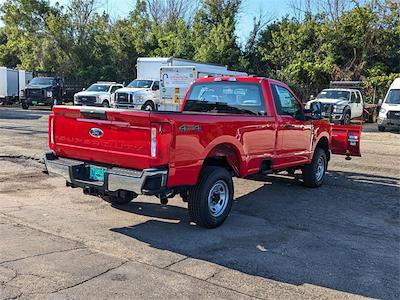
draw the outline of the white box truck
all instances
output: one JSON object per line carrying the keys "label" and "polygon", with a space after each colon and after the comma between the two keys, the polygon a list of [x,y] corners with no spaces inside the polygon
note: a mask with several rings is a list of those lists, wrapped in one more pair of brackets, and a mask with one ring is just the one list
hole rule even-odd
{"label": "white box truck", "polygon": [[160,95],[159,110],[166,111],[179,111],[182,103],[182,101],[189,86],[195,79],[206,77],[233,76],[247,76],[247,73],[241,72],[231,71],[223,67],[206,64],[195,63],[190,66],[169,66],[160,68]]}
{"label": "white box truck", "polygon": [[24,70],[20,70],[12,69],[5,67],[0,67],[0,103],[5,104],[10,104],[14,102],[19,100],[23,95],[23,91],[28,83],[33,77],[33,73]]}
{"label": "white box truck", "polygon": [[[222,76],[226,75],[237,76],[246,76],[247,74],[243,72],[237,72],[228,70],[226,66],[202,63],[176,58],[138,58],[137,63],[137,79],[131,82],[127,87],[117,90],[115,96],[112,106],[119,108],[129,108],[145,110],[157,110],[178,111],[184,94],[192,81],[197,78],[208,76]],[[166,76],[171,76],[169,80],[167,78],[167,88],[165,85]],[[160,92],[160,80],[163,85]]]}

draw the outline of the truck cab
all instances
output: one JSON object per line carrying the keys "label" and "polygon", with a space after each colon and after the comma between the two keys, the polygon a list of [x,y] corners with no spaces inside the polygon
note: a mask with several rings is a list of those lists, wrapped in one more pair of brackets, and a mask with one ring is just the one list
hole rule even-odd
{"label": "truck cab", "polygon": [[115,82],[97,82],[86,89],[82,91],[75,94],[74,97],[74,105],[95,106],[110,107],[110,105],[113,101],[115,93],[118,89],[123,88],[123,85]]}
{"label": "truck cab", "polygon": [[379,131],[384,131],[388,128],[395,128],[400,129],[400,78],[396,78],[390,87],[384,100],[381,104],[381,107],[379,112],[378,123],[378,127]]}
{"label": "truck cab", "polygon": [[323,89],[318,95],[315,100],[310,101],[309,103],[318,102],[322,103],[322,111],[323,117],[330,118],[332,122],[346,125],[350,124],[351,120],[355,118],[359,118],[363,116],[364,105],[364,101],[361,93],[359,89],[337,88]]}
{"label": "truck cab", "polygon": [[115,96],[112,102],[112,107],[121,108],[143,110],[151,111],[156,109],[157,105],[157,101],[159,98],[159,81],[150,79],[135,79],[127,86],[123,88],[116,90]]}

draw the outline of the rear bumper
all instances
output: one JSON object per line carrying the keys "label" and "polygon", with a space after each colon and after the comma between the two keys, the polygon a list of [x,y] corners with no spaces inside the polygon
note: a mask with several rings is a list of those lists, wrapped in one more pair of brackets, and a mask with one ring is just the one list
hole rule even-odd
{"label": "rear bumper", "polygon": [[109,192],[128,191],[132,192],[136,194],[155,195],[159,195],[167,189],[168,169],[147,169],[139,171],[135,170],[115,167],[108,168],[105,174],[104,182],[92,181],[89,178],[89,166],[94,164],[82,161],[58,157],[51,153],[47,153],[44,158],[47,171],[50,174],[57,174],[63,176],[70,185],[76,187],[91,188],[100,194]]}

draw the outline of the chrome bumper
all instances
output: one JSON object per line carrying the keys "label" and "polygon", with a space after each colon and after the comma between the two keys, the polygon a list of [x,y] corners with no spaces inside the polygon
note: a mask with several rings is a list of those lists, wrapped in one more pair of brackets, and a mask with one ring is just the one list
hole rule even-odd
{"label": "chrome bumper", "polygon": [[[130,169],[111,167],[105,173],[105,178],[104,182],[95,182],[88,180],[85,170],[89,166],[93,164],[82,161],[58,157],[51,153],[47,153],[44,158],[45,165],[48,173],[51,174],[58,174],[65,178],[67,182],[74,186],[85,187],[90,186],[100,190],[114,192],[120,191],[121,190],[134,192],[136,194],[156,194],[166,188],[167,185],[168,169],[147,169],[139,171]],[[152,184],[146,186],[146,182],[152,179],[157,179],[156,185]]]}

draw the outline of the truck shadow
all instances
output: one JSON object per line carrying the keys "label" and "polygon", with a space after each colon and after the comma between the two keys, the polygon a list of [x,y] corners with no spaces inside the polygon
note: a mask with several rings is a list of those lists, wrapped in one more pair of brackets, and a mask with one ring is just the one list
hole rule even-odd
{"label": "truck shadow", "polygon": [[[210,262],[245,273],[296,285],[310,284],[370,297],[396,300],[399,296],[400,264],[400,231],[399,178],[391,177],[382,177],[363,174],[340,172],[330,172],[324,186],[318,189],[307,189],[296,179],[272,176],[265,179],[261,187],[237,198],[230,216],[222,227],[212,230],[207,230],[190,224],[186,209],[176,206],[164,206],[138,202],[116,208],[157,219],[128,227],[110,229],[146,243],[157,249],[172,251],[185,256]],[[240,180],[235,183],[238,190],[246,185],[246,180]]]}

